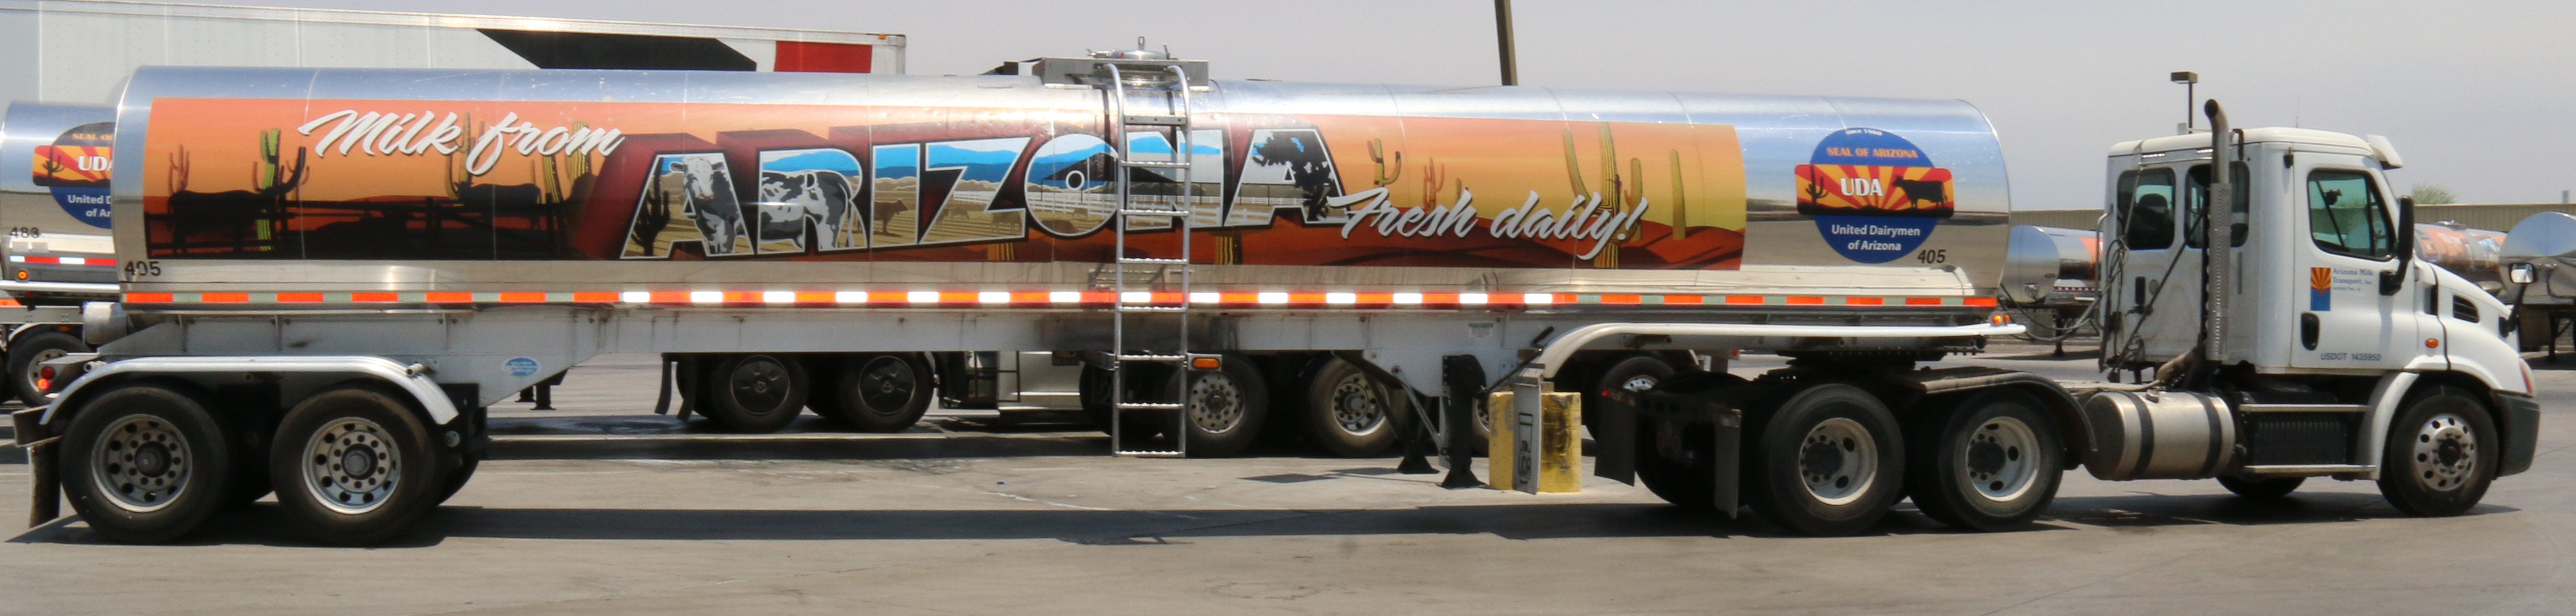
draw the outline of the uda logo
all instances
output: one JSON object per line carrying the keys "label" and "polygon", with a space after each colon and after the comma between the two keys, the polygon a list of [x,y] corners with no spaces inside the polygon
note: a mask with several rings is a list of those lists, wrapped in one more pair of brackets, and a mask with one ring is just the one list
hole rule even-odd
{"label": "uda logo", "polygon": [[1923,244],[1941,220],[1955,212],[1951,171],[1934,166],[1918,147],[1893,133],[1873,128],[1849,128],[1830,134],[1819,143],[1808,164],[1796,166],[1798,213],[1813,217],[1824,240],[1841,255],[1860,263],[1884,263],[1901,258]]}

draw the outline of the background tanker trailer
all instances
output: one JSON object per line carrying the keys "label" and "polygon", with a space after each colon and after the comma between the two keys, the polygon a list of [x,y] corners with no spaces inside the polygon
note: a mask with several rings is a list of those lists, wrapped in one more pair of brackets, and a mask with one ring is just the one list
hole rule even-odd
{"label": "background tanker trailer", "polygon": [[[1927,515],[1969,529],[2011,528],[2037,517],[2076,461],[2106,479],[2223,477],[2234,490],[2279,495],[2308,475],[2376,479],[2402,510],[2444,516],[2474,505],[2488,479],[2528,466],[2536,407],[2489,329],[2337,337],[2335,353],[2372,348],[2371,364],[2315,369],[2278,347],[2189,349],[2203,332],[2128,328],[2156,362],[2184,353],[2161,382],[2079,402],[2060,384],[1990,367],[1917,371],[1914,364],[2022,331],[1994,314],[2006,229],[2005,180],[1992,127],[1968,104],[1946,101],[1211,81],[1204,63],[1132,51],[1019,63],[1006,75],[943,77],[627,72],[140,69],[121,102],[115,176],[122,301],[83,312],[102,350],[51,361],[51,406],[17,415],[45,512],[56,478],[93,529],[123,542],[185,535],[219,507],[273,487],[296,525],[324,540],[355,544],[388,540],[468,479],[483,448],[482,408],[599,352],[665,352],[691,405],[742,426],[783,420],[820,394],[843,413],[867,412],[870,358],[914,352],[1051,351],[1086,365],[1081,394],[1105,415],[1119,455],[1232,454],[1254,435],[1274,390],[1441,406],[1447,443],[1463,446],[1474,400],[1511,390],[1515,485],[1532,490],[1541,397],[1555,387],[1587,393],[1599,475],[1644,484],[1673,503],[1732,516],[1741,505],[1800,533],[1857,533],[1907,494]],[[2262,128],[2217,153],[2308,148],[2297,158],[2385,186],[2360,138]],[[2398,318],[2463,283],[2390,255],[2397,296],[2332,286],[2348,317]],[[2114,164],[2116,204],[2135,203],[2140,167],[2167,179],[2213,143],[2203,135],[2136,142]],[[2309,238],[2284,188],[2255,191],[2253,249]],[[296,191],[261,194],[253,178],[184,172],[263,161],[271,151],[309,161]],[[1749,381],[1723,372],[1727,350],[1780,352],[1792,364]],[[185,457],[185,472],[127,465],[110,455],[149,444]],[[2451,454],[2410,463],[2418,427]],[[2410,209],[2374,208],[2383,236]],[[2286,269],[2250,256],[2247,271]]]}
{"label": "background tanker trailer", "polygon": [[2555,212],[2545,212],[2526,217],[2508,233],[2500,252],[2502,283],[2498,298],[2515,307],[2520,351],[2546,351],[2555,359],[2557,339],[2564,334],[2569,315],[2576,312],[2576,216]]}
{"label": "background tanker trailer", "polygon": [[2086,328],[2097,296],[2097,264],[2100,257],[2099,233],[2090,230],[2021,225],[2013,227],[2000,285],[2005,300],[2025,316],[2033,338],[2057,343],[2062,354],[2064,339]]}
{"label": "background tanker trailer", "polygon": [[[115,297],[118,263],[112,241],[109,184],[115,114],[111,104],[135,68],[146,65],[303,66],[472,69],[676,69],[759,72],[902,73],[906,38],[893,34],[392,12],[61,0],[0,5],[0,45],[13,60],[0,80],[0,101],[11,101],[0,128],[0,223],[9,229],[8,243],[0,246],[0,290],[24,306],[0,309],[7,389],[34,405],[32,370],[39,360],[85,350],[75,306]],[[255,191],[292,190],[298,170],[291,151],[282,159],[204,171],[229,176],[273,174],[268,182],[247,187]]]}

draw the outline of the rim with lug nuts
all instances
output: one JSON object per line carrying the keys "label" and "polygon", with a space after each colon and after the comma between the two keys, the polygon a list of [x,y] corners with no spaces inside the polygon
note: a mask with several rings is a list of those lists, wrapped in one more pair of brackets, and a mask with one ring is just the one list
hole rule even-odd
{"label": "rim with lug nuts", "polygon": [[1878,463],[1878,448],[1865,427],[1850,419],[1837,417],[1818,423],[1803,439],[1798,460],[1800,475],[1809,494],[1824,504],[1838,506],[1854,502],[1863,496],[1874,481]]}
{"label": "rim with lug nuts", "polygon": [[2434,416],[2419,428],[2414,446],[2413,475],[2425,486],[2437,491],[2448,491],[2461,488],[2474,473],[2478,444],[2467,423],[2462,417],[2448,412]]}
{"label": "rim with lug nuts", "polygon": [[2019,498],[2029,490],[2038,471],[2033,462],[2038,440],[2031,428],[2017,418],[1997,417],[1986,422],[1968,436],[1968,443],[1961,453],[1967,460],[1959,466],[1960,481],[1972,485],[1981,497],[1998,502],[2007,502]]}
{"label": "rim with lug nuts", "polygon": [[105,488],[111,503],[121,509],[139,513],[159,510],[174,501],[187,483],[189,444],[176,427],[157,417],[146,415],[134,415],[118,419],[107,428],[93,450],[91,470],[98,485]]}
{"label": "rim with lug nuts", "polygon": [[1241,389],[1232,377],[1221,372],[1212,372],[1192,379],[1188,397],[1188,411],[1190,420],[1204,433],[1221,434],[1239,427],[1244,413]]}
{"label": "rim with lug nuts", "polygon": [[345,417],[333,421],[318,430],[305,447],[305,476],[307,487],[324,506],[343,514],[359,514],[374,510],[383,504],[396,488],[396,472],[402,462],[399,451],[379,424],[363,418]]}
{"label": "rim with lug nuts", "polygon": [[1387,418],[1386,403],[1381,398],[1383,393],[1363,375],[1351,374],[1337,383],[1332,397],[1336,402],[1332,410],[1334,422],[1345,432],[1355,435],[1364,435],[1372,433],[1384,424]]}

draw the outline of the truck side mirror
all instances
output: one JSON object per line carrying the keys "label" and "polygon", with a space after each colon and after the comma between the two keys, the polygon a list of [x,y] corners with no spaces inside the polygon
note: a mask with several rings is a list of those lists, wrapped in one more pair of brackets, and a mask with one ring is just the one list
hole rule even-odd
{"label": "truck side mirror", "polygon": [[2380,272],[2379,291],[2384,296],[2396,294],[2402,287],[2407,274],[2411,269],[2416,245],[2415,212],[2415,200],[2410,196],[2400,196],[2397,201],[2397,222],[2393,253],[2397,258],[2397,267],[2392,270]]}

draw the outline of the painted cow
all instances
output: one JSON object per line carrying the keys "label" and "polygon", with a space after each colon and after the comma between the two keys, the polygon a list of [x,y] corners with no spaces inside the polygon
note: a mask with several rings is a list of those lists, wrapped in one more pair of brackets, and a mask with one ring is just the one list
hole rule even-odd
{"label": "painted cow", "polygon": [[723,160],[714,156],[688,156],[680,160],[678,165],[683,175],[683,202],[694,218],[696,226],[705,238],[703,245],[707,255],[729,254],[734,251],[737,239],[746,233],[743,210],[738,197],[732,189],[730,175]]}
{"label": "painted cow", "polygon": [[857,192],[847,176],[830,170],[803,170],[788,172],[762,171],[757,206],[761,241],[793,240],[802,245],[805,228],[814,228],[822,249],[860,248],[862,233],[853,214]]}

